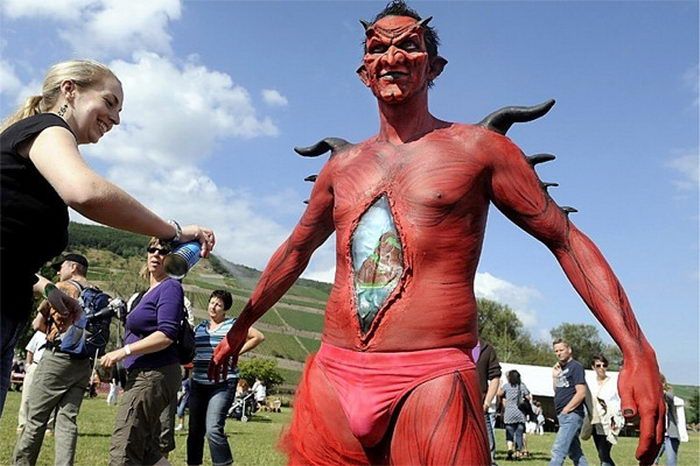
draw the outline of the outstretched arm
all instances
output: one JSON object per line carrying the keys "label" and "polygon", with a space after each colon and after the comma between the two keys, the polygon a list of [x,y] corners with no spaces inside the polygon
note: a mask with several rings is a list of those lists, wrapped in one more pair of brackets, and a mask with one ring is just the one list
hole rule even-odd
{"label": "outstretched arm", "polygon": [[299,277],[306,267],[314,251],[325,242],[334,230],[332,211],[333,199],[329,162],[321,172],[315,183],[306,211],[288,239],[278,248],[269,261],[251,297],[225,339],[215,349],[209,369],[209,377],[213,380],[219,380],[220,376],[224,377],[229,367],[235,365],[240,351],[246,340],[249,327],[280,299]]}
{"label": "outstretched arm", "polygon": [[[66,204],[91,220],[119,229],[166,239],[176,235],[175,227],[144,206],[130,195],[98,174],[86,164],[79,151],[73,136],[66,128],[55,126],[44,130],[23,150],[43,177],[47,180]],[[209,229],[195,225],[187,225],[182,228],[180,240],[183,242],[197,240],[202,244],[202,257],[208,255],[215,243],[214,233]]]}
{"label": "outstretched arm", "polygon": [[663,439],[665,409],[661,400],[661,387],[655,354],[640,328],[621,285],[603,256],[594,243],[572,224],[565,213],[543,189],[535,172],[519,149],[506,138],[494,135],[487,144],[491,171],[490,184],[492,202],[508,217],[526,231],[544,243],[554,254],[573,286],[593,313],[620,347],[624,356],[624,366],[620,373],[619,387],[624,415],[628,417],[640,414],[640,440],[636,455],[642,464],[652,464]]}

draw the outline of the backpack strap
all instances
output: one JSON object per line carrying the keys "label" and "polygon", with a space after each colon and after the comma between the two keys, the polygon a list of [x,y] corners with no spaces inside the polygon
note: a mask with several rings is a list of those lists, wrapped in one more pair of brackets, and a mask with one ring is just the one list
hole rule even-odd
{"label": "backpack strap", "polygon": [[131,312],[140,302],[144,295],[145,295],[146,291],[143,290],[133,294],[129,299],[127,303],[127,314]]}
{"label": "backpack strap", "polygon": [[524,402],[525,398],[522,394],[521,390],[522,384],[523,383],[519,383],[518,386],[518,398],[517,403],[519,404],[523,402]]}
{"label": "backpack strap", "polygon": [[78,289],[79,296],[85,288],[81,283],[75,280],[71,279],[67,280],[66,279],[66,283],[69,283]]}

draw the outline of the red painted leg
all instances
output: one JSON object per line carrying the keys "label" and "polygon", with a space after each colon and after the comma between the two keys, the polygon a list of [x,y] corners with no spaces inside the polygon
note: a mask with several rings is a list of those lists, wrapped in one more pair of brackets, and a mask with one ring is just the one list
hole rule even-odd
{"label": "red painted leg", "polygon": [[463,371],[442,376],[427,382],[414,389],[406,399],[396,420],[390,451],[390,464],[399,466],[408,465],[455,465],[486,466],[490,465],[488,442],[480,406],[480,398],[475,371]]}
{"label": "red painted leg", "polygon": [[281,439],[281,447],[288,455],[288,465],[367,465],[369,462],[361,445],[350,431],[348,422],[332,387],[320,368],[315,363],[315,357],[311,356],[307,362],[303,377],[298,387],[294,403],[294,410],[292,422]]}

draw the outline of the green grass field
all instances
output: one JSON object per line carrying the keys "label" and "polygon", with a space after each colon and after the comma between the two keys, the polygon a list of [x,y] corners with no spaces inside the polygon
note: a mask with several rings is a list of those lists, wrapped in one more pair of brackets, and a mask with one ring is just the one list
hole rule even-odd
{"label": "green grass field", "polygon": [[286,295],[278,301],[288,304],[300,306],[305,307],[313,308],[325,311],[326,305],[324,302],[316,302],[306,301],[295,299],[291,296]]}
{"label": "green grass field", "polygon": [[[281,465],[285,463],[283,455],[275,448],[284,425],[288,423],[292,413],[288,409],[282,413],[266,413],[253,417],[248,423],[232,420],[228,421],[225,429],[233,450],[235,465],[270,466]],[[75,462],[76,466],[96,466],[107,465],[111,433],[113,428],[116,407],[107,405],[103,396],[97,398],[84,400],[78,420],[79,435]],[[16,431],[17,416],[20,394],[16,392],[9,392],[3,415],[0,421],[0,466],[11,465],[12,453],[17,436]],[[176,436],[176,450],[170,454],[170,460],[173,465],[186,465],[186,433],[178,432]],[[54,437],[46,436],[44,442],[37,466],[53,466]],[[205,447],[204,465],[211,465],[208,449]]]}
{"label": "green grass field", "polygon": [[255,349],[255,353],[262,356],[268,356],[279,357],[290,360],[303,362],[307,358],[308,354],[291,335],[282,334],[270,332],[265,332],[265,342]]}
{"label": "green grass field", "polygon": [[278,311],[282,318],[292,327],[296,329],[321,333],[324,321],[324,315],[295,310],[293,309],[288,309],[277,307]]}
{"label": "green grass field", "polygon": [[282,327],[284,326],[284,324],[273,307],[273,308],[268,311],[262,316],[260,317],[258,321],[261,322]]}
{"label": "green grass field", "polygon": [[[235,464],[245,466],[272,466],[285,464],[284,456],[275,448],[282,430],[291,417],[291,411],[287,409],[280,413],[263,413],[247,423],[231,420],[227,422],[226,429],[234,454]],[[98,466],[107,464],[107,456],[116,408],[108,406],[103,397],[84,400],[79,418],[79,435],[75,465],[80,466]],[[10,391],[0,425],[0,465],[10,465],[12,452],[16,438],[16,415],[20,398],[19,393]],[[551,432],[541,436],[528,436],[528,447],[533,456],[518,463],[530,466],[545,466],[549,459],[549,452],[554,436]],[[700,435],[691,432],[690,442],[681,444],[678,465],[683,466],[695,466],[700,464]],[[637,439],[629,438],[621,438],[617,446],[613,447],[613,458],[618,466],[636,465],[633,457]],[[186,433],[178,433],[176,437],[177,449],[171,453],[170,459],[173,465],[186,465]],[[53,464],[54,437],[46,437],[37,465],[41,466]],[[504,446],[504,430],[496,430],[498,450],[496,459],[501,465],[506,464]],[[591,465],[598,464],[592,441],[583,442],[584,451]],[[204,465],[211,465],[208,452],[205,448]]]}

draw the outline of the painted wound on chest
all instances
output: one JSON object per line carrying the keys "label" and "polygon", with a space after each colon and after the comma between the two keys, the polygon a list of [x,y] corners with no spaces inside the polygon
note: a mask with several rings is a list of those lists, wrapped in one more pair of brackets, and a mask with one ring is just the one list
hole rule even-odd
{"label": "painted wound on chest", "polygon": [[362,215],[351,240],[351,246],[353,273],[353,281],[357,316],[363,333],[367,332],[379,311],[398,285],[404,269],[403,262],[403,249],[389,204],[385,194],[372,204]]}

